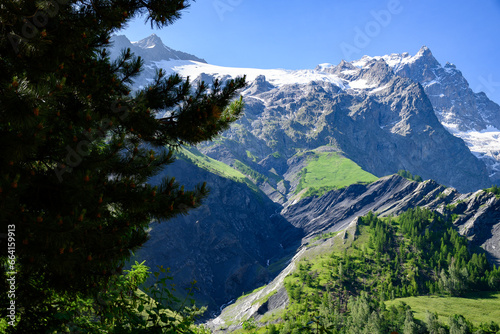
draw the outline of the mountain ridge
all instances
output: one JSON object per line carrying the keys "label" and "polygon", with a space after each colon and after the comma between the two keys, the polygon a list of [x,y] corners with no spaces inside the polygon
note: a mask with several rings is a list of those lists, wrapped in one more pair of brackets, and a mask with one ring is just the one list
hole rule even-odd
{"label": "mountain ridge", "polygon": [[489,99],[484,92],[473,92],[466,80],[454,64],[447,62],[443,67],[434,57],[430,49],[424,46],[419,51],[413,58],[408,53],[394,54],[378,57],[363,57],[360,61],[354,62],[359,66],[365,66],[370,61],[382,59],[391,67],[396,75],[409,78],[422,84],[426,93],[429,98],[440,121],[450,133],[464,140],[472,152],[485,163],[490,174],[490,179],[494,182],[498,182],[500,177],[500,167],[498,163],[500,159],[500,106]]}
{"label": "mountain ridge", "polygon": [[[147,63],[145,75],[138,79],[138,86],[147,86],[147,76],[152,77],[154,68],[161,68],[167,73],[176,73],[210,82],[216,78],[225,80],[231,77],[246,74],[252,88],[247,89],[242,93],[247,98],[260,99],[257,95],[273,89],[281,90],[284,86],[319,84],[323,86],[331,84],[330,91],[344,92],[353,95],[376,95],[383,92],[392,76],[404,77],[421,84],[439,121],[450,134],[465,141],[470,151],[485,165],[490,181],[483,181],[478,188],[500,182],[500,107],[486,97],[485,93],[474,93],[455,65],[448,63],[443,66],[436,60],[428,47],[424,46],[413,56],[407,53],[373,57],[365,56],[359,60],[349,62],[341,61],[339,65],[323,64],[319,65],[313,70],[270,70],[230,68],[202,63],[197,57],[159,59],[155,58]],[[158,44],[161,40],[156,36],[149,37],[153,42],[141,44],[146,45]],[[441,179],[440,182],[454,186],[460,186]],[[412,170],[418,174],[425,174],[418,170]],[[464,187],[464,191],[473,190]]]}
{"label": "mountain ridge", "polygon": [[[473,178],[477,179],[476,189],[484,188],[498,181],[500,177],[500,131],[496,120],[500,118],[500,107],[480,93],[473,93],[466,81],[454,65],[448,63],[443,67],[434,57],[429,47],[423,46],[413,57],[407,53],[373,57],[365,56],[359,60],[349,62],[341,61],[339,65],[323,64],[319,65],[313,70],[270,70],[230,68],[203,63],[197,58],[160,59],[156,58],[146,62],[146,73],[137,80],[136,86],[145,87],[156,69],[162,68],[166,73],[178,73],[183,76],[188,76],[196,82],[202,80],[210,82],[217,78],[224,80],[245,74],[250,84],[242,93],[247,104],[247,114],[252,113],[251,108],[270,110],[275,122],[283,122],[285,116],[292,120],[288,126],[295,127],[294,134],[307,138],[316,137],[317,127],[304,126],[304,121],[293,119],[295,111],[281,116],[276,113],[278,107],[288,111],[296,106],[300,109],[300,105],[304,99],[311,99],[314,94],[328,94],[332,96],[350,96],[356,99],[382,100],[384,95],[393,84],[392,78],[405,78],[422,86],[422,91],[413,93],[419,95],[416,100],[429,101],[421,104],[422,110],[431,110],[437,116],[437,123],[429,113],[424,123],[417,124],[392,118],[396,126],[383,122],[377,126],[384,128],[390,126],[389,132],[402,134],[409,131],[412,126],[428,126],[427,122],[432,122],[432,129],[443,127],[448,133],[465,141],[469,149],[482,162],[478,165],[468,153],[460,153],[457,159],[464,169],[467,164],[469,172],[456,172],[453,180],[434,171],[426,171],[423,165],[417,166],[413,161],[419,157],[404,157],[407,153],[389,154],[398,167],[392,170],[382,165],[372,167],[368,161],[363,161],[362,153],[355,153],[350,158],[370,172],[380,176],[394,173],[399,169],[406,169],[425,178],[434,178],[444,184],[456,187],[465,192],[473,190]],[[146,57],[161,41],[156,35],[138,42],[147,48],[141,49],[141,57]],[[240,120],[247,130],[247,140],[263,129],[255,129],[255,117],[252,121]],[[290,131],[284,128],[265,130],[277,134],[285,132],[281,140],[289,141]],[[470,113],[476,115],[469,117],[464,109],[467,103],[474,107]],[[273,153],[274,147],[264,148],[265,144],[260,142],[262,152]],[[454,149],[447,150],[455,152],[461,144],[452,140],[445,140],[453,144]],[[446,94],[452,96],[457,95],[455,99],[443,98]],[[402,138],[394,137],[387,142],[398,141]],[[449,166],[455,171],[451,155]],[[365,107],[374,106],[373,101],[366,103]],[[459,98],[466,99],[461,102],[451,103]],[[393,91],[394,96],[403,92],[399,87],[400,91]],[[201,149],[208,153],[206,145],[202,145]],[[425,167],[436,163],[425,162]],[[387,143],[381,143],[381,148],[387,147]],[[230,163],[227,153],[224,161]],[[387,97],[383,103],[391,103]],[[454,87],[464,94],[455,92]],[[450,155],[442,151],[443,156]],[[257,107],[260,102],[264,107]],[[466,122],[470,122],[469,126],[465,127]],[[440,129],[437,133],[443,136]],[[278,138],[270,138],[272,142]],[[472,99],[478,103],[472,104]],[[323,108],[318,104],[317,109]],[[233,140],[240,140],[232,136]],[[359,101],[353,103],[360,105]],[[256,142],[256,138],[250,140]]]}
{"label": "mountain ridge", "polygon": [[[111,54],[111,59],[115,59],[119,54],[119,52],[125,48],[130,48],[133,53],[142,57],[145,62],[164,60],[191,60],[206,63],[206,61],[191,54],[175,50],[163,44],[161,38],[155,34],[153,34],[141,40],[133,42],[128,39],[125,35],[115,35],[111,37],[112,48],[110,48]],[[148,50],[148,52],[141,52],[141,50]]]}

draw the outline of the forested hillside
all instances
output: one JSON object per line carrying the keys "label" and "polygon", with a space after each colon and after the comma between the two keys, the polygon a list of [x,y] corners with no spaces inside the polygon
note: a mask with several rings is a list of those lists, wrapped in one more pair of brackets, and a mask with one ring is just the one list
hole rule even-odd
{"label": "forested hillside", "polygon": [[399,297],[422,296],[438,296],[442,298],[461,297],[453,301],[457,303],[483,290],[481,296],[489,296],[489,303],[484,303],[482,311],[486,314],[495,311],[499,296],[491,291],[500,291],[500,269],[489,265],[483,251],[470,246],[466,238],[459,235],[450,221],[427,209],[415,208],[407,211],[397,217],[379,218],[371,212],[358,220],[355,234],[349,242],[333,234],[326,237],[336,238],[333,248],[327,253],[300,261],[295,271],[285,279],[285,285],[290,301],[286,309],[256,320],[251,318],[244,322],[242,332],[255,333],[402,333],[495,333],[500,329],[493,314],[485,319],[462,313],[447,318],[439,315],[442,310],[429,309],[430,313],[416,319],[410,306],[396,301]]}

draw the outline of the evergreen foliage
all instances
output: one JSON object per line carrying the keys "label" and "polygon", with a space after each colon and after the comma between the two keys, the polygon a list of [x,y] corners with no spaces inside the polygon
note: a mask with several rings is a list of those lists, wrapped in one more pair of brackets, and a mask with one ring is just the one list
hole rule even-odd
{"label": "evergreen foliage", "polygon": [[[168,219],[198,206],[209,191],[203,183],[191,191],[178,184],[173,177],[167,177],[156,187],[145,182],[173,160],[173,151],[183,144],[193,144],[214,138],[241,115],[242,99],[233,101],[238,90],[246,85],[243,77],[224,84],[217,81],[210,88],[203,82],[196,86],[176,75],[167,76],[160,71],[149,86],[137,92],[131,92],[131,81],[140,73],[143,61],[125,49],[117,60],[110,60],[107,51],[110,36],[135,17],[142,16],[153,26],[164,27],[178,19],[182,10],[189,6],[189,2],[181,0],[95,0],[91,1],[71,0],[4,0],[0,6],[0,136],[2,151],[0,158],[0,221],[3,234],[9,226],[15,226],[15,266],[7,267],[7,246],[0,249],[0,273],[2,285],[2,303],[10,303],[3,292],[12,271],[16,272],[16,325],[8,328],[9,332],[38,333],[65,329],[76,313],[61,317],[61,309],[73,307],[75,300],[89,300],[106,290],[119,275],[131,252],[139,248],[148,238],[147,229],[152,220]],[[3,318],[7,309],[3,307],[0,313]]]}
{"label": "evergreen foliage", "polygon": [[399,175],[407,179],[418,182],[423,182],[423,178],[418,175],[412,175],[409,171],[403,170],[399,170],[397,173],[397,175]]}
{"label": "evergreen foliage", "polygon": [[498,198],[500,198],[500,187],[496,185],[494,185],[490,188],[484,189],[486,192],[490,192],[494,194]]}

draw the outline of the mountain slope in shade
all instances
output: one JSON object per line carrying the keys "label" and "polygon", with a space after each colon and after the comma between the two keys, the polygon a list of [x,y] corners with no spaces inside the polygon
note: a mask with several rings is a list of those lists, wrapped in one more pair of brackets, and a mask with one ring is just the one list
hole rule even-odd
{"label": "mountain slope in shade", "polygon": [[201,182],[206,182],[210,193],[201,207],[191,211],[185,216],[180,216],[151,225],[150,240],[136,253],[136,259],[144,262],[153,269],[160,265],[170,268],[178,294],[182,296],[190,287],[193,280],[197,281],[194,296],[199,305],[209,306],[207,316],[219,311],[220,306],[267,282],[275,276],[281,267],[272,264],[286,256],[292,256],[301,243],[302,230],[293,226],[279,215],[281,207],[269,199],[261,192],[250,188],[247,184],[220,176],[198,167],[184,159],[179,158],[171,165],[167,166],[161,174],[150,181],[154,185],[163,175],[176,176],[176,182],[185,185],[186,189],[191,189]]}

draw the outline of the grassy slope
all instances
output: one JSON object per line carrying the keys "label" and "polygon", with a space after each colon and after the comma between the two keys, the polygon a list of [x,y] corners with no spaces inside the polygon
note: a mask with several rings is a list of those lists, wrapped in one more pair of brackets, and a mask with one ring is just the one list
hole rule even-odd
{"label": "grassy slope", "polygon": [[426,315],[426,311],[437,313],[441,322],[446,323],[449,316],[459,313],[478,326],[482,322],[487,323],[495,319],[500,319],[500,292],[476,292],[467,295],[463,298],[443,296],[444,297],[434,296],[424,296],[400,298],[386,302],[387,307],[403,302],[409,305],[415,313],[415,318],[425,321]]}
{"label": "grassy slope", "polygon": [[200,152],[195,148],[182,148],[177,154],[179,158],[187,160],[199,167],[219,176],[225,177],[237,182],[243,183],[250,187],[253,190],[257,192],[259,191],[256,185],[252,182],[243,174],[239,171],[224,163],[211,158],[205,155]]}
{"label": "grassy slope", "polygon": [[[415,313],[415,318],[425,321],[427,311],[437,313],[440,322],[444,323],[448,323],[448,317],[455,315],[462,315],[468,320],[477,325],[481,323],[488,323],[493,320],[498,321],[500,318],[500,292],[492,292],[476,291],[478,292],[468,293],[463,297],[439,296],[422,296],[399,298],[385,302],[388,307],[399,304],[401,302],[408,304]],[[358,250],[367,245],[369,234],[369,226],[359,226],[359,234],[353,244]],[[311,270],[321,270],[320,261],[325,260],[327,256],[322,256],[312,260]],[[347,249],[348,253],[353,253],[353,247]],[[340,253],[343,248],[338,249],[332,251]],[[368,252],[373,251],[367,248]]]}
{"label": "grassy slope", "polygon": [[[368,183],[376,181],[377,177],[363,170],[354,162],[336,153],[330,153],[318,152],[311,157],[306,168],[301,171],[301,177],[295,193],[296,194],[305,189],[302,197],[317,195],[321,195],[333,189],[339,189],[357,183]],[[183,148],[177,153],[178,157],[189,161],[201,168],[213,173],[233,180],[238,182],[247,184],[253,190],[258,191],[256,184],[267,181],[268,177],[275,177],[272,173],[266,176],[255,171],[242,162],[237,160],[235,168],[204,155],[192,146],[191,148]],[[280,176],[275,176],[276,182],[281,180]]]}
{"label": "grassy slope", "polygon": [[[441,322],[446,323],[448,317],[454,314],[461,314],[477,325],[482,322],[488,322],[492,319],[500,319],[500,293],[491,293],[479,292],[464,298],[452,297],[424,296],[401,298],[385,302],[388,307],[405,301],[415,312],[415,317],[424,321],[427,310],[438,314]],[[369,183],[378,180],[375,176],[362,170],[359,166],[352,161],[335,153],[316,153],[303,172],[296,193],[308,187],[309,189],[304,196],[320,195],[331,189],[340,188],[356,183],[365,182]],[[241,172],[225,164],[204,155],[195,149],[184,149],[178,154],[183,158],[188,160],[200,167],[214,173],[248,185],[253,189],[257,189],[255,185]],[[320,263],[326,259],[325,255],[312,260],[310,269],[322,272]],[[361,234],[355,243],[358,247],[365,243],[367,235],[361,227]],[[294,281],[293,277],[288,277],[287,281]],[[265,328],[260,328],[259,332]]]}
{"label": "grassy slope", "polygon": [[178,153],[179,156],[190,161],[196,165],[213,173],[219,175],[232,178],[233,179],[244,179],[245,177],[243,174],[229,166],[221,162],[211,158],[203,154],[194,148],[182,148]]}
{"label": "grassy slope", "polygon": [[300,180],[295,193],[297,193],[306,188],[310,188],[303,197],[314,195],[321,195],[332,189],[339,189],[357,183],[368,183],[376,181],[377,177],[363,170],[354,162],[336,153],[316,153],[314,157],[309,161],[307,167],[302,170]]}

